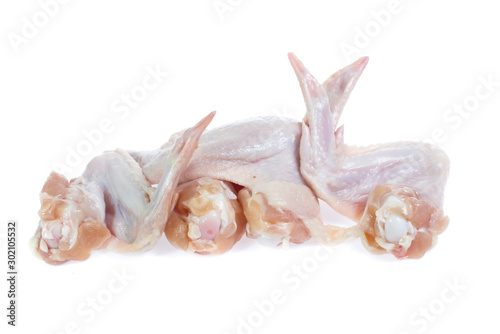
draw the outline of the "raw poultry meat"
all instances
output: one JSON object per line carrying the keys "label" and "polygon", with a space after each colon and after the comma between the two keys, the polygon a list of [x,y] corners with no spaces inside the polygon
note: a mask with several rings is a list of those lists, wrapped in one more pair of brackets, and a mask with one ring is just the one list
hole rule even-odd
{"label": "raw poultry meat", "polygon": [[[87,258],[93,248],[105,248],[118,251],[134,251],[153,247],[163,229],[169,241],[179,248],[202,254],[222,253],[230,249],[246,230],[246,235],[265,244],[274,245],[305,242],[312,237],[325,244],[335,244],[353,236],[360,237],[368,250],[376,253],[389,252],[399,258],[420,258],[449,223],[442,211],[444,190],[449,164],[445,152],[428,144],[403,142],[360,148],[343,144],[343,127],[336,127],[344,105],[369,59],[363,58],[336,73],[320,85],[295,56],[290,53],[289,58],[299,81],[306,104],[307,112],[302,122],[280,117],[261,117],[238,122],[210,130],[201,135],[212,116],[208,117],[192,129],[175,134],[160,149],[140,152],[117,150],[95,158],[89,165],[83,176],[68,183],[61,175],[51,174],[41,194],[42,208],[40,212],[41,222],[34,241],[43,259],[50,262]],[[318,197],[335,209],[359,224],[350,228],[323,224],[320,217]],[[73,255],[79,247],[79,239],[85,239],[85,252]],[[94,232],[95,238],[84,238]],[[194,150],[200,134],[198,149]],[[179,187],[173,191],[178,179]]]}
{"label": "raw poultry meat", "polygon": [[229,250],[241,238],[245,231],[246,220],[241,206],[237,199],[233,185],[227,182],[204,177],[180,185],[176,190],[179,197],[165,228],[165,234],[169,241],[175,246],[186,251],[202,254],[218,254]]}
{"label": "raw poultry meat", "polygon": [[446,228],[449,220],[442,212],[445,184],[448,176],[449,162],[447,155],[439,148],[429,144],[405,142],[372,146],[362,148],[345,145],[343,141],[343,126],[337,129],[337,122],[353,87],[367,62],[368,58],[362,58],[350,66],[336,73],[321,86],[294,55],[290,55],[290,59],[300,83],[306,104],[307,113],[302,125],[302,132],[300,153],[301,165],[301,173],[318,197],[325,200],[333,209],[360,223],[352,231],[358,230],[366,247],[372,251],[387,251],[399,258],[419,258],[431,247],[436,236]]}
{"label": "raw poultry meat", "polygon": [[[261,117],[234,123],[207,131],[203,134],[198,147],[180,180],[180,184],[204,177],[230,182],[244,188],[239,191],[238,198],[243,207],[248,222],[246,227],[248,236],[256,239],[265,244],[276,245],[290,241],[299,243],[311,239],[311,228],[316,225],[322,225],[319,215],[319,203],[316,197],[301,175],[299,154],[301,129],[300,123],[291,119],[276,117]],[[143,152],[130,152],[131,156],[138,161],[147,179],[153,184],[159,180],[171,150],[171,141],[158,150]]]}
{"label": "raw poultry meat", "polygon": [[[299,80],[307,107],[307,113],[302,123],[278,117],[263,117],[231,124],[205,133],[187,169],[181,177],[181,182],[191,181],[203,176],[231,182],[244,187],[238,195],[248,221],[247,235],[264,243],[274,245],[290,242],[299,243],[306,241],[312,236],[319,241],[328,244],[335,244],[351,236],[360,236],[365,246],[372,252],[390,252],[399,257],[421,257],[431,245],[436,235],[443,231],[449,220],[442,213],[444,191],[449,165],[447,155],[437,147],[422,143],[402,142],[364,147],[347,146],[343,141],[343,127],[336,127],[344,106],[368,61],[366,57],[337,72],[320,85],[295,56],[290,53],[289,58]],[[139,163],[148,179],[154,184],[160,177],[172,143],[166,143],[160,150],[130,153]],[[321,223],[316,195],[337,211],[361,224],[349,229]],[[399,192],[400,203],[406,203],[401,212],[394,211],[394,196],[381,198],[376,186],[387,188],[405,188],[406,192]],[[369,209],[376,201],[387,217],[377,218]],[[412,212],[424,209],[430,213],[412,216]],[[397,236],[391,237],[391,231],[398,231]],[[376,230],[371,227],[375,224],[380,227]]]}
{"label": "raw poultry meat", "polygon": [[182,132],[173,144],[171,154],[166,162],[164,171],[157,187],[153,188],[144,176],[138,164],[123,149],[105,153],[90,161],[82,176],[68,182],[66,178],[58,173],[52,172],[45,184],[40,195],[42,205],[39,214],[41,220],[31,243],[43,260],[51,264],[59,264],[71,260],[84,260],[88,258],[92,249],[103,248],[115,251],[134,251],[151,249],[162,235],[167,218],[170,213],[178,180],[194,151],[202,133],[215,114],[211,113],[192,128]]}

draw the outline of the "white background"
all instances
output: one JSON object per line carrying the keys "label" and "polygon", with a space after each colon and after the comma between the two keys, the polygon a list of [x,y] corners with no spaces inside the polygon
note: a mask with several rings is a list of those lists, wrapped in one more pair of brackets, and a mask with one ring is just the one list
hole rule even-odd
{"label": "white background", "polygon": [[[39,2],[32,0],[2,2],[0,6],[0,66],[1,154],[1,269],[6,274],[5,228],[8,219],[18,219],[18,328],[6,326],[7,281],[0,283],[2,333],[63,333],[390,333],[497,332],[499,307],[498,236],[500,231],[498,213],[498,161],[500,89],[499,13],[493,1],[400,1],[398,9],[380,25],[373,14],[391,8],[390,1],[305,1],[221,0],[232,7],[220,16],[212,1],[71,1],[62,5],[43,27],[16,47],[12,41],[35,16],[44,25]],[[117,254],[95,251],[89,260],[53,267],[34,257],[27,244],[38,224],[38,193],[55,163],[64,164],[69,152],[86,140],[82,132],[97,129],[104,118],[113,121],[113,128],[76,166],[65,173],[68,178],[79,176],[90,158],[113,148],[148,149],[159,147],[174,132],[192,125],[213,109],[218,111],[211,127],[254,116],[276,114],[301,119],[305,109],[298,83],[286,57],[292,50],[320,81],[358,57],[367,54],[371,60],[347,104],[341,123],[345,124],[345,142],[358,145],[401,140],[426,140],[439,133],[439,143],[451,158],[451,171],[445,195],[445,210],[452,220],[436,247],[419,260],[396,261],[391,255],[375,256],[365,251],[358,240],[349,240],[320,261],[313,257],[318,245],[312,241],[286,250],[265,247],[245,237],[229,253],[219,256],[196,256],[174,249],[164,237],[151,253]],[[126,118],[112,110],[115,102],[141,84],[149,66],[170,73]],[[255,304],[269,299],[275,289],[283,294],[282,303],[268,306],[264,316]],[[326,223],[349,223],[326,208],[322,215]],[[311,271],[301,279],[290,271],[294,265]],[[466,104],[470,110],[461,115],[448,109]],[[114,282],[114,274],[125,271],[126,283]],[[346,55],[340,46],[355,46],[357,54]],[[100,311],[92,311],[88,303],[96,297]],[[489,78],[497,84],[488,89],[480,80]],[[367,29],[371,35],[364,41],[359,32]],[[458,285],[454,293],[447,286]]]}

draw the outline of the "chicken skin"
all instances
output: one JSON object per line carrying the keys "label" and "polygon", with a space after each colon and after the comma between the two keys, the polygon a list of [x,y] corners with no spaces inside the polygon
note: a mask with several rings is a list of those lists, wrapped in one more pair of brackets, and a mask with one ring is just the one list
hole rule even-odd
{"label": "chicken skin", "polygon": [[180,176],[186,167],[198,143],[200,136],[215,114],[211,113],[192,128],[188,129],[178,136],[172,148],[172,152],[166,163],[164,172],[156,188],[152,187],[144,176],[140,167],[125,150],[104,153],[90,161],[81,177],[68,181],[65,177],[54,172],[50,175],[43,188],[40,197],[42,205],[39,214],[41,220],[32,242],[33,247],[43,260],[51,264],[60,264],[70,260],[86,260],[93,249],[104,248],[114,251],[125,252],[151,249],[161,237],[175,197],[175,190]]}
{"label": "chicken skin", "polygon": [[[175,134],[160,148],[148,151],[131,151],[119,150],[105,153],[93,159],[81,177],[68,181],[60,174],[52,173],[42,189],[39,227],[33,239],[34,247],[45,261],[53,264],[88,258],[92,249],[102,248],[123,252],[152,249],[163,232],[174,246],[186,251],[201,254],[219,254],[230,250],[244,234],[266,245],[286,245],[290,243],[302,243],[310,239],[329,245],[337,244],[351,237],[359,237],[366,248],[376,254],[389,253],[400,259],[422,257],[446,228],[449,220],[443,213],[444,190],[448,175],[449,159],[439,147],[417,142],[401,142],[363,147],[352,146],[344,143],[344,126],[337,126],[344,106],[368,62],[366,56],[338,71],[320,85],[295,55],[288,54],[299,83],[307,107],[303,121],[273,116],[248,119],[205,131],[213,116],[213,112],[193,127]],[[323,224],[320,215],[319,199],[358,224],[349,228]]]}

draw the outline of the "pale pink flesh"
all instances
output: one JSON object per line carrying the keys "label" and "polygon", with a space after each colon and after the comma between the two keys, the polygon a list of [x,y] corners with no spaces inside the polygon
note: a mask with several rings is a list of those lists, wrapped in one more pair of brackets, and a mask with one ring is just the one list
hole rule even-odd
{"label": "pale pink flesh", "polygon": [[428,144],[404,142],[371,146],[363,148],[351,147],[344,144],[342,138],[343,128],[337,129],[337,123],[347,98],[367,63],[367,58],[361,59],[330,77],[324,84],[320,85],[295,56],[290,54],[290,59],[302,89],[307,109],[307,114],[302,127],[301,150],[301,173],[315,191],[316,195],[327,202],[336,210],[357,221],[361,218],[370,192],[379,184],[398,184],[414,187],[426,198],[439,208],[442,208],[444,189],[448,173],[449,163],[447,156],[441,149]]}
{"label": "pale pink flesh", "polygon": [[[207,131],[202,137],[198,148],[181,178],[181,182],[188,182],[206,176],[216,179],[232,182],[248,189],[255,195],[260,194],[266,198],[266,206],[292,213],[296,218],[304,223],[321,224],[319,216],[319,204],[316,197],[300,174],[299,161],[299,148],[301,132],[300,123],[291,119],[287,119],[276,117],[263,117],[235,123]],[[131,152],[132,156],[137,160],[143,169],[145,175],[151,183],[157,182],[161,176],[161,172],[171,149],[168,143],[158,150],[145,152]],[[264,229],[250,232],[267,237],[271,236],[276,237],[275,233]],[[285,239],[294,237],[283,233],[280,238]]]}
{"label": "pale pink flesh", "polygon": [[[319,205],[316,197],[323,199],[336,210],[356,221],[360,220],[370,195],[378,184],[391,184],[409,186],[417,190],[422,199],[438,210],[442,210],[444,188],[447,178],[449,161],[445,153],[437,147],[419,143],[401,143],[378,145],[360,148],[343,144],[343,127],[336,127],[342,111],[351,92],[369,59],[363,58],[336,73],[321,86],[295,56],[290,53],[289,58],[299,80],[306,104],[307,112],[302,124],[293,120],[276,117],[264,117],[235,123],[201,134],[212,118],[212,113],[193,128],[176,134],[158,150],[143,152],[116,152],[96,158],[81,178],[77,179],[74,185],[89,187],[90,201],[106,218],[106,225],[114,234],[106,244],[107,249],[129,251],[151,248],[159,238],[171,209],[175,185],[205,177],[231,182],[247,188],[251,196],[262,196],[262,211],[285,213],[298,222],[305,224],[315,238],[327,243],[345,239],[347,236],[358,235],[356,230],[323,225],[319,216]],[[208,239],[218,232],[216,217],[206,217],[200,230]],[[275,236],[275,226],[263,224],[256,233]],[[118,170],[124,170],[125,180],[112,176]],[[294,238],[284,232],[278,236],[284,240]],[[55,192],[65,187],[47,187],[47,191]],[[124,185],[134,190],[128,192],[123,190]],[[150,184],[159,184],[155,191]],[[54,227],[54,233],[59,236],[59,230]]]}
{"label": "pale pink flesh", "polygon": [[[322,235],[331,235],[326,239],[334,241],[358,233],[345,229],[321,225],[318,213],[319,206],[313,198],[317,196],[325,201],[336,210],[356,221],[360,220],[370,193],[378,184],[393,183],[415,187],[435,206],[442,209],[444,186],[447,178],[448,160],[445,153],[434,146],[418,143],[401,143],[378,145],[362,148],[346,146],[343,142],[343,127],[336,127],[342,111],[350,94],[368,61],[366,57],[362,58],[331,76],[321,86],[293,54],[289,54],[289,58],[298,78],[306,103],[307,113],[301,126],[296,122],[276,117],[258,118],[232,124],[206,132],[200,140],[200,145],[181,180],[188,181],[204,176],[230,181],[248,188],[251,192],[264,194],[270,207],[292,212],[304,220],[317,239]],[[159,150],[147,152],[135,152],[131,153],[142,167],[147,178],[154,184],[159,178],[170,149],[168,142]]]}
{"label": "pale pink flesh", "polygon": [[246,222],[241,205],[237,200],[236,191],[231,183],[205,177],[179,185],[176,189],[176,195],[177,199],[171,215],[169,217],[164,231],[167,238],[174,246],[188,252],[193,252],[199,254],[219,254],[229,251],[240,239],[245,231]]}
{"label": "pale pink flesh", "polygon": [[108,249],[119,251],[134,251],[143,249],[146,250],[151,249],[157,242],[163,233],[168,217],[171,211],[176,187],[180,177],[184,171],[197,147],[202,133],[214,117],[215,112],[212,112],[193,127],[186,130],[176,139],[171,152],[167,160],[163,175],[158,184],[150,201],[144,209],[137,227],[137,231],[135,239],[133,243],[127,243],[122,240],[115,238],[110,241],[107,246]]}
{"label": "pale pink flesh", "polygon": [[127,152],[120,150],[105,153],[93,159],[88,165],[82,176],[69,182],[60,174],[52,173],[42,190],[41,198],[42,208],[39,213],[41,220],[37,231],[33,239],[33,246],[46,262],[53,264],[62,263],[68,260],[83,260],[89,257],[92,249],[103,247],[116,251],[134,251],[152,248],[163,233],[164,227],[172,206],[172,201],[179,178],[197,146],[200,136],[215,114],[211,113],[195,126],[186,130],[175,140],[172,150],[172,154],[168,157],[163,175],[157,188],[154,188],[144,176],[140,167]]}

